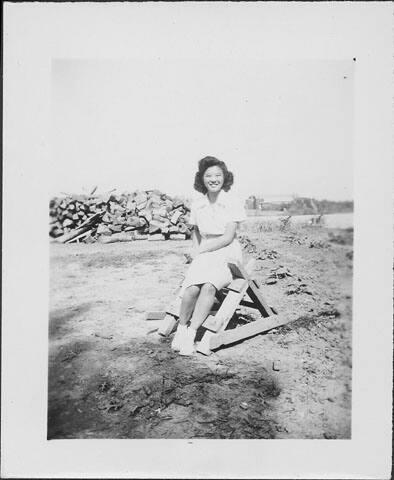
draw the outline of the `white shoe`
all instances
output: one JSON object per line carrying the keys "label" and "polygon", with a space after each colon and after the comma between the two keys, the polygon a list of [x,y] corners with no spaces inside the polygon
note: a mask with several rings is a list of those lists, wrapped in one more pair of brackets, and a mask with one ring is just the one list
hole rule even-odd
{"label": "white shoe", "polygon": [[179,351],[181,348],[182,343],[184,343],[184,339],[186,335],[187,331],[187,326],[185,325],[178,325],[178,327],[176,331],[171,344],[171,348],[175,351]]}
{"label": "white shoe", "polygon": [[194,351],[195,351],[194,342],[195,337],[196,333],[196,330],[189,327],[185,335],[182,340],[181,347],[179,353],[180,355],[187,356],[193,355]]}

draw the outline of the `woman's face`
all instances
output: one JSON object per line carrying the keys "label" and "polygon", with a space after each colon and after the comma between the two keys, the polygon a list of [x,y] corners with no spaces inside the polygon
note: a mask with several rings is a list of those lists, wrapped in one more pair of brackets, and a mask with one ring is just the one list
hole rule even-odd
{"label": "woman's face", "polygon": [[210,167],[204,172],[203,179],[204,184],[208,191],[212,193],[216,193],[220,191],[223,185],[224,181],[224,174],[221,168],[217,166]]}

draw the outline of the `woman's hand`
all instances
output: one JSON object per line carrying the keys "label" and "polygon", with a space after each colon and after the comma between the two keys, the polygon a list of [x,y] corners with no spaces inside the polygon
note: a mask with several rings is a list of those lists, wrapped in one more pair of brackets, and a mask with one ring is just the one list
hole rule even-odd
{"label": "woman's hand", "polygon": [[185,260],[184,263],[189,264],[191,263],[193,259],[192,256],[188,253],[184,253]]}
{"label": "woman's hand", "polygon": [[204,248],[204,246],[200,244],[195,250],[195,256],[198,256],[196,255],[201,254],[207,252],[206,248]]}
{"label": "woman's hand", "polygon": [[201,246],[201,236],[199,230],[197,226],[195,226],[192,233],[192,246],[191,250],[187,255],[190,259],[189,263],[201,252],[199,251]]}
{"label": "woman's hand", "polygon": [[230,244],[234,239],[236,235],[237,223],[235,222],[229,222],[226,226],[224,234],[219,236],[216,238],[211,238],[205,241],[204,244],[199,246],[199,253],[203,253],[215,251],[219,249],[223,248]]}
{"label": "woman's hand", "polygon": [[201,253],[202,253],[201,249],[201,245],[197,245],[193,247],[190,253],[190,254],[193,260],[194,259]]}
{"label": "woman's hand", "polygon": [[196,248],[192,248],[190,252],[184,254],[184,255],[186,259],[186,264],[190,264],[196,257],[200,252],[198,251],[199,249],[197,246]]}

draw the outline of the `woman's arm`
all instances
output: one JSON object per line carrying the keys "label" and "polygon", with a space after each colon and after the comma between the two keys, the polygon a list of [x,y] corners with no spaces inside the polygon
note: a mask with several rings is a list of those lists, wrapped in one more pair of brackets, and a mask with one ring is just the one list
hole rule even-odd
{"label": "woman's arm", "polygon": [[201,235],[199,229],[197,225],[194,225],[194,227],[192,233],[192,243],[193,249],[197,249],[201,243]]}
{"label": "woman's arm", "polygon": [[201,235],[197,226],[198,225],[194,225],[194,227],[192,231],[192,237],[191,235],[192,241],[192,248],[190,254],[186,253],[185,255],[187,262],[187,263],[191,263],[194,258],[199,254],[199,246],[201,242]]}
{"label": "woman's arm", "polygon": [[212,238],[204,241],[204,245],[198,248],[198,253],[202,253],[215,251],[228,245],[234,240],[236,234],[237,224],[236,222],[231,222],[226,225],[224,234],[216,238]]}

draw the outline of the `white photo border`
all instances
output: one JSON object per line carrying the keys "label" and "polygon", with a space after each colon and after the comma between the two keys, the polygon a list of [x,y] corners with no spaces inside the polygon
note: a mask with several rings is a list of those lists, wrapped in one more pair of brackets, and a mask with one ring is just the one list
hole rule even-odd
{"label": "white photo border", "polygon": [[[389,2],[230,2],[9,3],[4,3],[3,242],[2,376],[2,473],[3,477],[40,478],[389,478],[391,469],[392,347],[392,256],[393,68],[393,4]],[[141,58],[140,42],[145,42],[144,55],[152,56],[168,51],[175,58],[208,58],[303,59],[336,60],[356,58],[355,79],[354,184],[355,216],[353,343],[352,440],[46,440],[47,391],[49,262],[47,228],[48,200],[47,187],[50,162],[50,117],[51,59],[56,58]],[[224,41],[223,29],[233,32],[233,42]]]}

